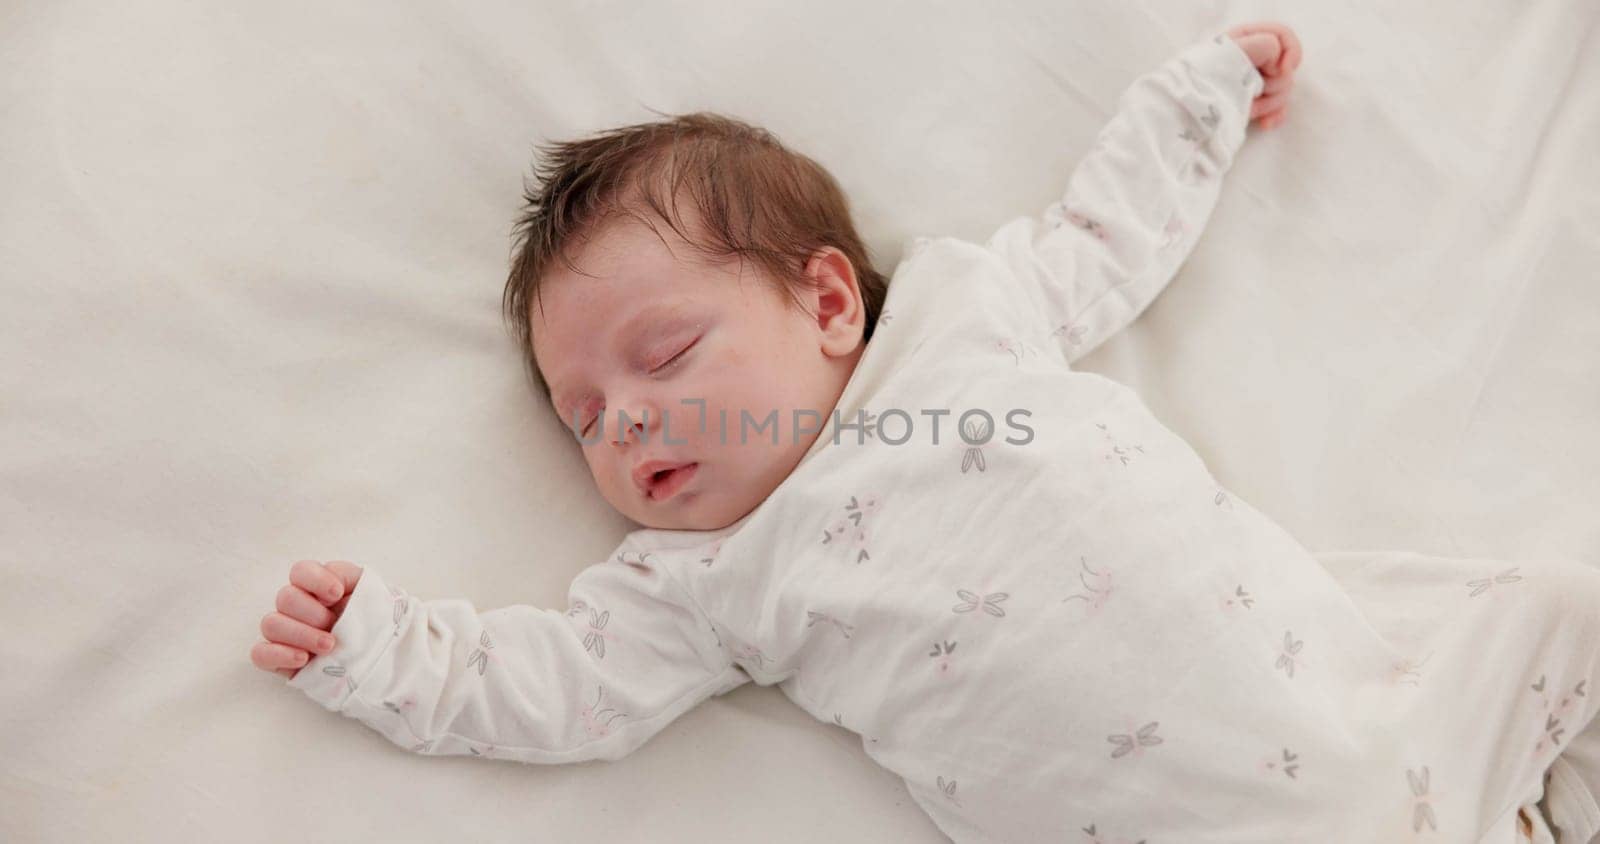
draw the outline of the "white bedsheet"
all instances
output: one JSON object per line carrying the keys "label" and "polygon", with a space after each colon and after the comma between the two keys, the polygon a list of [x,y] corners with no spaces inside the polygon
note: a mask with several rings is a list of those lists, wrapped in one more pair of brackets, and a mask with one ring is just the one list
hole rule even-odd
{"label": "white bedsheet", "polygon": [[498,310],[513,217],[534,144],[675,111],[711,108],[764,124],[838,175],[884,270],[916,234],[974,238],[1053,199],[1127,83],[1203,31],[1266,17],[1291,23],[1307,48],[1286,125],[1247,139],[1200,246],[1154,307],[1078,366],[1126,383],[1234,489],[1312,549],[1405,549],[1450,556],[1600,560],[1600,16],[1593,1],[1315,4],[1038,2],[952,6],[817,4],[491,3],[468,12],[421,4],[9,4],[0,15],[0,551],[8,588],[0,599],[0,840],[338,839],[599,840],[942,841],[896,777],[874,765],[845,730],[815,722],[772,689],[749,685],[694,709],[624,761],[552,767],[409,755],[248,664],[259,621],[296,558],[371,561],[419,596],[558,606],[573,574],[604,556],[629,527],[589,486],[581,459],[524,382]]}

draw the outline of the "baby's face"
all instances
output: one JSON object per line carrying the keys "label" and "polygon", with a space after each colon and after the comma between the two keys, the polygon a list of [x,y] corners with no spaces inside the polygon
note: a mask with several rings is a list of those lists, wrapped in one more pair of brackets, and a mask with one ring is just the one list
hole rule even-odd
{"label": "baby's face", "polygon": [[[818,251],[805,267],[824,287],[801,298],[817,316],[803,313],[747,260],[742,271],[737,260],[718,265],[705,259],[663,222],[655,225],[670,247],[634,218],[617,217],[572,255],[583,276],[558,263],[548,273],[531,312],[534,355],[562,421],[576,437],[599,490],[612,506],[641,526],[708,531],[730,525],[754,509],[789,475],[818,434],[796,432],[794,410],[812,410],[801,426],[823,430],[863,348],[864,309],[849,261],[835,249]],[[691,466],[665,475],[651,474],[652,464]],[[777,443],[767,416],[777,413]],[[741,413],[750,416],[741,444]],[[623,430],[621,412],[634,423]]]}

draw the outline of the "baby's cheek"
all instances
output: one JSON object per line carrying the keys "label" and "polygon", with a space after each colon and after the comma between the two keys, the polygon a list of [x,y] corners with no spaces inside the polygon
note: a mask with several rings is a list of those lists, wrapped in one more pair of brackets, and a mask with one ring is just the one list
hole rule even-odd
{"label": "baby's cheek", "polygon": [[[602,457],[590,453],[586,456],[592,480],[604,498],[614,506],[618,506],[622,501],[626,500],[622,494],[627,491],[620,486],[617,469]],[[627,482],[631,485],[631,479]]]}

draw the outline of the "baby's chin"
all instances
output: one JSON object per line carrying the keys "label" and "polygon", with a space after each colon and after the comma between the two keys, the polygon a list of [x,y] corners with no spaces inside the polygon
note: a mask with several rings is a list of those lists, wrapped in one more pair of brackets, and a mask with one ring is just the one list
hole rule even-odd
{"label": "baby's chin", "polygon": [[705,495],[700,492],[682,494],[685,500],[672,502],[674,506],[662,507],[646,507],[644,511],[628,515],[632,520],[646,527],[666,530],[711,531],[722,529],[738,521],[761,502],[757,501],[746,507],[730,506],[725,503],[705,500]]}

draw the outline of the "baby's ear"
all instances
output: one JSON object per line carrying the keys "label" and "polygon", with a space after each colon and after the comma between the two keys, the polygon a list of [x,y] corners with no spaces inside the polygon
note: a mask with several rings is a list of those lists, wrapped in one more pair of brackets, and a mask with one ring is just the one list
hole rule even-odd
{"label": "baby's ear", "polygon": [[865,309],[855,271],[847,256],[836,247],[824,247],[815,251],[807,261],[803,273],[808,285],[805,300],[815,317],[823,351],[831,357],[848,354],[856,349],[864,335]]}

